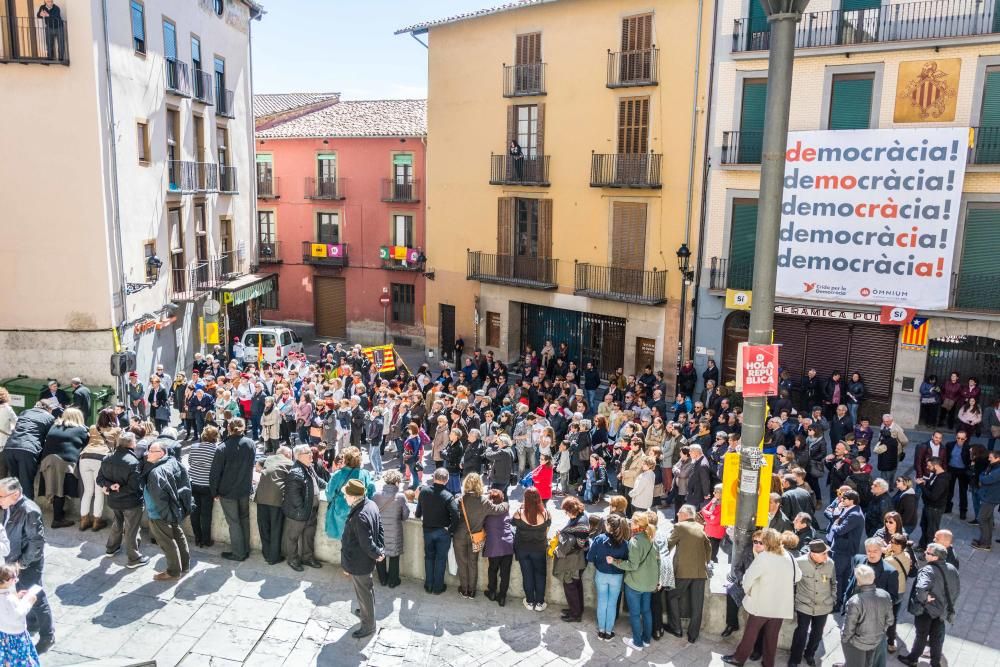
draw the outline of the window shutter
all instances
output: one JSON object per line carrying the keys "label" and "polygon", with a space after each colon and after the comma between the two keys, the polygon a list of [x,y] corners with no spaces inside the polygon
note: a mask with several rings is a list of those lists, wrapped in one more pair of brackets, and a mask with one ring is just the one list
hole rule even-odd
{"label": "window shutter", "polygon": [[841,12],[878,8],[881,6],[882,0],[842,0],[841,7]]}
{"label": "window shutter", "polygon": [[981,114],[979,124],[982,127],[996,127],[1000,126],[1000,69],[987,71],[983,94]]}
{"label": "window shutter", "polygon": [[545,103],[538,103],[537,108],[536,145],[536,154],[540,156],[544,155],[544,138],[545,116]]}
{"label": "window shutter", "polygon": [[513,250],[515,199],[512,197],[503,197],[498,199],[497,255],[513,255]]}
{"label": "window shutter", "polygon": [[647,148],[648,138],[648,98],[626,98],[619,101],[618,153],[634,154],[645,153]]}
{"label": "window shutter", "polygon": [[504,152],[506,152],[510,145],[510,142],[516,140],[517,136],[517,122],[516,115],[517,107],[514,105],[509,105],[507,109],[507,139]]}
{"label": "window shutter", "polygon": [[613,202],[612,207],[612,242],[611,263],[612,267],[643,270],[646,238],[647,205],[643,203],[631,202]]}
{"label": "window shutter", "polygon": [[744,81],[741,109],[740,132],[762,132],[764,127],[764,121],[766,102],[766,91],[767,83],[766,79],[749,79]]}
{"label": "window shutter", "polygon": [[956,303],[957,307],[995,310],[1000,304],[1000,292],[995,289],[999,272],[996,266],[996,259],[1000,246],[997,240],[1000,229],[1000,209],[969,207],[963,230],[964,235]]}
{"label": "window shutter", "polygon": [[751,34],[755,33],[770,32],[770,25],[760,0],[750,0],[749,23],[749,31]]}
{"label": "window shutter", "polygon": [[873,74],[862,74],[860,75],[850,75],[834,76],[832,84],[830,107],[829,130],[854,129],[866,129],[870,127],[870,123],[872,103]]}
{"label": "window shutter", "polygon": [[631,51],[651,48],[652,38],[652,14],[646,14],[644,15],[634,16],[623,19],[622,30],[622,38],[621,51]]}
{"label": "window shutter", "polygon": [[752,285],[752,279],[755,248],[758,204],[757,200],[735,200],[733,204],[727,286],[734,289],[750,289]]}
{"label": "window shutter", "polygon": [[144,24],[144,9],[143,5],[137,2],[132,2],[131,6],[132,12],[131,16],[132,20],[132,27],[133,37],[138,40],[145,41]]}
{"label": "window shutter", "polygon": [[517,65],[534,64],[541,62],[541,53],[540,49],[541,33],[522,34],[516,37],[516,50],[515,61]]}
{"label": "window shutter", "polygon": [[552,257],[553,234],[552,233],[552,199],[540,199],[538,202],[538,256],[544,258],[548,258]]}

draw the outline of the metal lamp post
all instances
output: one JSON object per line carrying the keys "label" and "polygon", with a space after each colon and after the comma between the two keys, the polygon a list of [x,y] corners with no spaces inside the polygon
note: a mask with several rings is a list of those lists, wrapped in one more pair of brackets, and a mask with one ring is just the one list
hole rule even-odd
{"label": "metal lamp post", "polygon": [[682,279],[682,285],[679,320],[677,363],[677,367],[676,371],[678,374],[683,361],[687,303],[687,290],[693,278],[693,272],[690,268],[690,264],[692,253],[686,243],[682,243],[676,252],[678,266]]}
{"label": "metal lamp post", "polygon": [[[792,80],[796,27],[809,0],[758,0],[767,16],[770,27],[770,42],[757,226],[752,290],[753,296],[748,339],[749,344],[768,344],[772,342],[780,219]],[[751,549],[751,537],[755,528],[762,459],[759,448],[765,433],[766,398],[745,398],[740,463],[741,473],[734,530],[733,565],[748,557]]]}

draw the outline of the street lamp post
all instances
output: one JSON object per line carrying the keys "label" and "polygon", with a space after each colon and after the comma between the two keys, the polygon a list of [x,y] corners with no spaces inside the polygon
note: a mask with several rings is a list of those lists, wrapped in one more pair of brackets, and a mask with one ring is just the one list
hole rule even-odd
{"label": "street lamp post", "polygon": [[[752,290],[753,296],[748,339],[749,344],[771,344],[772,340],[780,220],[795,43],[795,30],[809,0],[758,0],[767,16],[770,27],[770,42],[757,226]],[[740,463],[741,471],[734,536],[733,565],[749,557],[752,533],[755,529],[761,459],[759,448],[765,430],[766,398],[745,398]]]}
{"label": "street lamp post", "polygon": [[690,268],[690,262],[692,253],[686,243],[682,243],[676,252],[679,270],[682,280],[682,286],[680,306],[677,357],[677,367],[676,371],[679,375],[680,368],[684,361],[683,357],[684,353],[684,343],[686,330],[687,290],[693,279],[693,272]]}

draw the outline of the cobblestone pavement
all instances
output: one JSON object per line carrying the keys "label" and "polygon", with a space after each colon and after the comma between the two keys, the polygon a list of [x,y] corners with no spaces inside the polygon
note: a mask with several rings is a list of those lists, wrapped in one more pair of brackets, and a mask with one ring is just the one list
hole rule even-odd
{"label": "cobblestone pavement", "polygon": [[[466,601],[450,588],[442,597],[425,595],[420,582],[406,580],[392,592],[375,584],[379,633],[360,642],[349,635],[357,623],[352,613],[353,587],[334,564],[298,575],[283,564],[268,567],[257,552],[240,565],[219,558],[220,547],[193,550],[192,572],[175,584],[152,582],[153,571],[165,568],[161,552],[144,541],[143,551],[153,559],[148,567],[125,570],[122,557],[105,558],[103,542],[107,533],[83,533],[71,528],[48,532],[45,581],[56,619],[57,645],[43,659],[43,665],[114,664],[109,658],[156,659],[158,667],[262,665],[294,667],[348,665],[573,665],[654,664],[702,667],[723,664],[719,657],[732,652],[739,636],[726,639],[705,633],[694,646],[668,635],[643,652],[628,652],[618,637],[611,643],[597,641],[591,609],[581,624],[562,623],[557,605],[540,614],[525,610],[519,598],[511,598],[503,609],[481,597]],[[972,550],[968,545],[978,531],[957,518],[957,514],[946,515],[941,526],[954,530],[963,583],[956,624],[948,627],[945,655],[950,667],[1000,666],[1000,546],[989,553]],[[827,624],[824,667],[843,660],[835,625]],[[906,646],[912,641],[912,618],[904,612],[900,622],[900,638]],[[627,618],[620,618],[616,627],[619,637],[628,632]],[[780,652],[777,664],[786,665],[788,653]]]}

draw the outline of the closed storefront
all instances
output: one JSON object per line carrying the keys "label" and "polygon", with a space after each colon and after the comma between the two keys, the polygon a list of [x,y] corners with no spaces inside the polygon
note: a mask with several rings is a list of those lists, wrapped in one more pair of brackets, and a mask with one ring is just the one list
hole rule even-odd
{"label": "closed storefront", "polygon": [[525,351],[527,344],[539,353],[548,340],[557,348],[560,343],[567,343],[569,359],[576,362],[581,369],[586,361],[594,361],[603,377],[609,378],[617,368],[623,367],[625,355],[625,338],[626,320],[621,318],[521,303],[521,338],[520,349]]}
{"label": "closed storefront", "polygon": [[334,277],[316,276],[314,285],[315,293],[315,320],[316,334],[321,337],[346,338],[347,311],[345,279]]}

